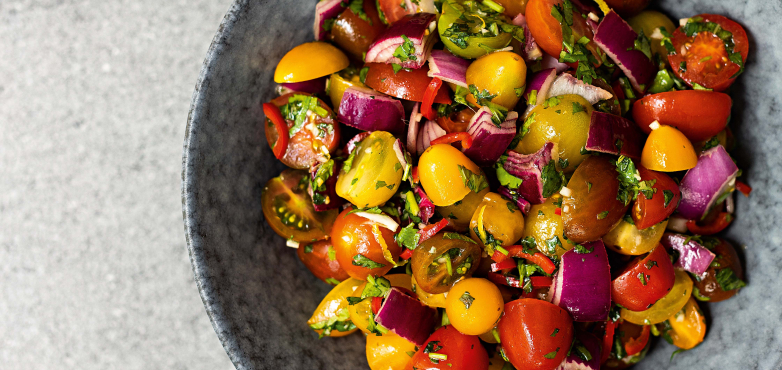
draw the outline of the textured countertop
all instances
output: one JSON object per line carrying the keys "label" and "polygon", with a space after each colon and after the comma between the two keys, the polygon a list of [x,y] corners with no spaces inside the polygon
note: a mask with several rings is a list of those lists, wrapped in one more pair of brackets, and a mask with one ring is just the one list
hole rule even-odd
{"label": "textured countertop", "polygon": [[189,104],[204,56],[230,0],[1,0],[0,5],[0,369],[233,369],[212,328],[196,289],[185,246],[180,197],[182,144]]}

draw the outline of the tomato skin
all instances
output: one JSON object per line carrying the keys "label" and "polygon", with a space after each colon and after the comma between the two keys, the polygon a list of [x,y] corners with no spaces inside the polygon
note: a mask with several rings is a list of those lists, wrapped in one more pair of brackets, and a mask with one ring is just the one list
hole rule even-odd
{"label": "tomato skin", "polygon": [[640,164],[648,169],[661,172],[674,172],[687,170],[696,166],[698,159],[691,141],[680,131],[672,126],[665,125],[662,125],[651,132],[647,138],[642,151]]}
{"label": "tomato skin", "polygon": [[[329,256],[328,252],[332,245],[331,240],[323,240],[309,244],[301,243],[297,251],[297,255],[304,265],[319,279],[327,283],[329,278],[334,279],[341,282],[350,277],[341,267],[339,263],[336,259],[332,260]],[[311,245],[311,250],[308,249]]]}
{"label": "tomato skin", "polygon": [[[349,66],[350,63],[346,55],[336,47],[326,42],[312,42],[299,45],[288,52],[280,61],[276,67],[273,80],[277,83],[290,83],[307,81],[328,75],[339,71]],[[317,55],[317,59],[312,57]]]}
{"label": "tomato skin", "polygon": [[733,100],[727,94],[715,92],[696,90],[682,90],[649,95],[635,102],[632,109],[633,119],[643,132],[647,134],[651,132],[650,124],[656,120],[662,125],[673,126],[679,130],[693,142],[707,140],[722,131],[727,124]]}
{"label": "tomato skin", "polygon": [[668,319],[672,329],[669,333],[674,345],[680,348],[687,350],[693,348],[702,342],[705,336],[707,327],[704,314],[701,312],[695,299],[691,297],[682,310]]}
{"label": "tomato skin", "polygon": [[[372,227],[375,223],[361,216],[354,214],[347,214],[354,208],[350,207],[342,211],[337,217],[331,235],[336,253],[336,258],[340,265],[351,277],[364,281],[368,275],[379,276],[385,275],[393,266],[390,262],[385,260],[382,249],[373,232]],[[398,259],[401,252],[401,249],[394,240],[394,232],[380,225],[379,229],[386,244],[394,259]],[[359,253],[377,263],[383,264],[384,266],[371,269],[367,267],[353,265],[353,258]]]}
{"label": "tomato skin", "polygon": [[286,239],[304,243],[325,239],[331,234],[333,223],[338,213],[336,209],[320,212],[316,212],[306,188],[306,181],[302,182],[303,177],[310,176],[306,171],[287,169],[278,176],[268,181],[262,190],[262,210],[267,223],[277,234]]}
{"label": "tomato skin", "polygon": [[[645,229],[661,222],[672,214],[676,209],[681,198],[681,193],[679,187],[671,177],[663,173],[649,170],[641,166],[637,167],[641,177],[641,181],[646,181],[657,180],[653,186],[657,191],[651,199],[647,199],[643,194],[639,194],[632,208],[632,217],[638,229]],[[673,195],[666,208],[665,203],[665,191],[670,191]]]}
{"label": "tomato skin", "polygon": [[[637,257],[626,266],[622,273],[612,281],[612,301],[632,311],[644,311],[668,293],[673,286],[675,278],[674,268],[664,247],[659,244],[644,258]],[[639,276],[643,273],[643,279]]]}
{"label": "tomato skin", "polygon": [[[431,294],[440,294],[449,291],[458,279],[471,276],[480,263],[482,251],[478,244],[458,239],[445,239],[444,233],[440,233],[423,242],[416,248],[410,261],[412,273],[417,282],[418,289]],[[443,255],[451,249],[459,249],[458,255],[451,259],[452,275],[448,275],[446,266],[441,263],[432,268],[433,262],[437,262]],[[464,270],[459,271],[460,265]]]}
{"label": "tomato skin", "polygon": [[[530,31],[537,44],[548,54],[558,59],[563,47],[562,43],[563,39],[561,25],[551,14],[551,8],[555,5],[563,4],[564,0],[529,0],[526,7],[526,17]],[[576,8],[574,6],[573,15],[573,22],[572,29],[575,40],[579,40],[583,36],[587,37],[590,41],[593,39],[593,32]],[[597,58],[597,60],[601,60],[598,54],[598,50],[594,43],[588,43],[587,47]]]}
{"label": "tomato skin", "polygon": [[[457,283],[450,289],[446,302],[446,312],[451,323],[460,332],[470,335],[480,335],[491,331],[501,316],[504,306],[503,297],[498,287],[488,280],[481,278],[468,278]],[[463,301],[464,297],[472,297],[472,301],[468,304]]]}
{"label": "tomato skin", "polygon": [[439,207],[450,206],[466,197],[472,190],[465,185],[459,166],[463,166],[473,173],[485,176],[480,168],[459,150],[448,144],[439,144],[428,147],[420,157],[418,168],[420,182],[426,193],[434,204]]}
{"label": "tomato skin", "polygon": [[[504,351],[510,361],[517,369],[534,370],[554,370],[565,358],[573,340],[574,332],[572,319],[566,311],[551,303],[537,299],[523,298],[505,304],[505,312],[497,326]],[[550,359],[544,356],[553,352],[557,353]],[[552,335],[556,330],[556,334]]]}
{"label": "tomato skin", "polygon": [[632,16],[642,11],[649,4],[650,0],[605,0],[608,5],[619,14],[624,18]]}
{"label": "tomato skin", "polygon": [[[313,314],[307,322],[307,324],[312,325],[326,321],[340,314],[340,312],[348,307],[347,297],[352,295],[357,289],[361,285],[362,281],[355,279],[347,279],[332,289],[319,304]],[[339,337],[349,335],[357,330],[356,328],[342,332],[337,330],[331,331],[329,337]],[[320,335],[324,330],[318,329],[313,329]]]}
{"label": "tomato skin", "polygon": [[413,13],[409,13],[406,9],[402,7],[402,4],[406,4],[404,0],[378,0],[377,5],[380,11],[382,11],[388,24],[392,24],[403,18],[405,16]]}
{"label": "tomato skin", "polygon": [[363,0],[363,9],[371,23],[360,18],[347,7],[335,20],[331,30],[331,40],[350,55],[354,60],[361,61],[364,54],[377,36],[384,31],[386,27],[380,20],[374,0]]}
{"label": "tomato skin", "polygon": [[[720,239],[720,243],[711,249],[716,256],[714,262],[707,270],[704,277],[699,280],[694,281],[694,288],[698,288],[698,295],[712,302],[717,302],[727,300],[736,294],[738,289],[726,291],[719,285],[716,279],[716,274],[721,270],[727,268],[731,268],[736,276],[741,279],[744,279],[743,269],[737,254],[733,246],[724,239]],[[719,267],[714,266],[719,263]]]}
{"label": "tomato skin", "polygon": [[[728,53],[722,40],[714,34],[709,32],[701,32],[690,37],[684,33],[681,26],[674,31],[671,41],[677,54],[669,54],[668,58],[674,72],[680,78],[691,86],[696,83],[704,87],[718,91],[725,91],[735,80],[732,76],[739,71],[740,67],[728,59]],[[747,59],[749,44],[746,32],[741,25],[721,15],[709,14],[700,14],[695,17],[703,17],[703,21],[717,23],[723,29],[733,33],[734,51],[739,52],[743,61]],[[686,62],[686,71],[681,71],[679,67],[682,62]],[[682,50],[687,50],[686,54],[682,56]],[[703,58],[710,58],[710,60],[702,62]]]}
{"label": "tomato skin", "polygon": [[[433,79],[427,76],[429,69],[428,64],[418,69],[400,70],[395,74],[392,65],[384,63],[368,63],[364,66],[369,68],[366,77],[365,84],[374,89],[380,92],[402,99],[419,102],[423,102],[424,96],[427,88]],[[434,103],[439,103],[450,104],[449,89],[444,86],[441,86],[434,98]]]}
{"label": "tomato skin", "polygon": [[406,352],[415,350],[416,345],[390,332],[381,336],[373,335],[366,336],[366,355],[369,366],[371,370],[405,370],[407,366],[410,362],[411,358]]}
{"label": "tomato skin", "polygon": [[[296,132],[293,136],[289,138],[287,149],[280,161],[287,166],[296,169],[308,169],[317,162],[317,158],[323,155],[319,148],[321,146],[325,146],[331,154],[339,147],[340,137],[340,126],[337,122],[333,111],[321,100],[317,98],[320,107],[326,110],[327,116],[322,118],[316,114],[312,116],[316,118],[311,122],[311,118],[307,118],[305,125],[312,123],[316,125],[321,124],[330,124],[333,130],[327,130],[326,134],[321,138],[313,134],[310,130],[303,128]],[[287,104],[292,96],[297,95],[302,95],[311,96],[310,94],[296,92],[283,95],[272,100],[271,103],[279,108]],[[273,127],[269,128],[268,123],[265,127],[265,135],[270,148],[276,143],[279,136],[278,131]],[[289,129],[296,123],[292,120],[286,119],[287,128]]]}
{"label": "tomato skin", "polygon": [[[427,370],[487,370],[489,366],[489,359],[488,354],[482,345],[478,337],[462,334],[452,326],[448,325],[438,329],[428,338],[426,343],[416,352],[408,369]],[[437,353],[446,355],[447,359],[441,360],[436,364],[431,361],[429,354],[423,352],[432,341],[438,341],[437,346],[442,346],[442,348],[433,353]]]}

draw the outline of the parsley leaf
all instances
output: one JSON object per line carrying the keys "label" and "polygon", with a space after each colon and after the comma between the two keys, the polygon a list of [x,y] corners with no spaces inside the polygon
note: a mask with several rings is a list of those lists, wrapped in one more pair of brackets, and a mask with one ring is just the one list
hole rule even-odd
{"label": "parsley leaf", "polygon": [[609,212],[610,211],[603,211],[597,215],[597,219],[599,220],[603,220],[604,219],[608,216]]}
{"label": "parsley leaf", "polygon": [[387,265],[380,263],[378,263],[361,254],[356,254],[352,260],[352,265],[362,267],[372,269],[384,267]]}
{"label": "parsley leaf", "polygon": [[458,233],[452,232],[445,232],[443,236],[443,239],[453,239],[460,240],[474,244],[477,244],[474,240],[468,237]]}
{"label": "parsley leaf", "polygon": [[405,62],[409,60],[415,61],[417,60],[415,46],[413,42],[404,34],[400,36],[404,40],[401,45],[397,47],[393,54],[394,57],[398,58],[401,62]]}
{"label": "parsley leaf", "polygon": [[556,251],[557,247],[564,249],[560,240],[558,236],[554,235],[553,237],[547,240],[545,240],[546,250],[550,256],[556,254]]}
{"label": "parsley leaf", "polygon": [[716,280],[720,287],[724,291],[728,291],[738,289],[746,286],[745,282],[737,277],[735,273],[730,267],[719,270],[716,274]]}
{"label": "parsley leaf", "polygon": [[640,181],[640,175],[631,159],[622,155],[617,159],[616,164],[617,178],[619,181],[619,189],[617,193],[617,200],[621,201],[624,205],[628,205],[633,200],[635,200],[640,192],[648,199],[652,198],[657,189],[652,187],[656,182],[656,180],[648,181]]}
{"label": "parsley leaf", "polygon": [[549,197],[560,190],[565,182],[564,175],[556,169],[555,162],[550,160],[549,163],[545,165],[541,171],[541,178],[543,186],[542,195],[545,199]]}
{"label": "parsley leaf", "polygon": [[464,305],[465,309],[469,309],[474,301],[475,299],[476,298],[472,297],[468,291],[465,291],[459,299]]}
{"label": "parsley leaf", "polygon": [[638,35],[638,36],[634,42],[634,49],[640,51],[651,60],[652,56],[650,40],[645,36],[643,30],[641,30]]}
{"label": "parsley leaf", "polygon": [[549,353],[543,356],[547,359],[551,359],[555,358],[560,348],[558,346],[556,350]]}
{"label": "parsley leaf", "polygon": [[664,199],[664,208],[667,208],[674,197],[674,195],[673,191],[669,190],[665,190],[663,191]]}
{"label": "parsley leaf", "polygon": [[396,242],[401,245],[408,249],[413,250],[416,248],[420,240],[420,235],[412,222],[399,231],[395,236]]}
{"label": "parsley leaf", "polygon": [[464,185],[474,192],[478,193],[484,189],[489,186],[485,176],[482,174],[477,174],[471,171],[467,168],[461,165],[458,165],[461,177]]}
{"label": "parsley leaf", "polygon": [[361,19],[369,23],[371,27],[373,23],[364,10],[363,3],[365,2],[362,0],[351,0],[348,7],[353,13]]}

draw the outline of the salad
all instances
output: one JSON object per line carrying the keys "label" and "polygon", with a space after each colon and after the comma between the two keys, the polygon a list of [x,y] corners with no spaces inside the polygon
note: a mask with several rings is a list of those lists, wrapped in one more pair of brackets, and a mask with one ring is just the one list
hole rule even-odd
{"label": "salad", "polygon": [[744,70],[749,45],[745,30],[735,21],[716,14],[700,14],[674,22],[662,13],[645,9],[648,0],[354,0],[323,0],[316,4],[314,40],[290,49],[275,68],[278,97],[263,105],[265,135],[274,156],[289,168],[264,186],[261,206],[267,222],[317,278],[334,286],[306,323],[320,337],[341,337],[359,331],[366,337],[366,358],[371,370],[623,369],[643,360],[658,336],[679,348],[671,355],[698,347],[708,331],[702,305],[731,298],[746,283],[735,247],[717,235],[734,220],[734,191],[750,196],[751,188],[740,180],[741,172],[729,153],[735,142],[729,127],[732,99],[725,92]]}

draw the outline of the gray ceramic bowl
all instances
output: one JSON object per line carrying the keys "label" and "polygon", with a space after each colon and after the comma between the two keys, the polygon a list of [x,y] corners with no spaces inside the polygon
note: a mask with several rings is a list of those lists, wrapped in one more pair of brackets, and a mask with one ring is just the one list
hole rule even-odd
{"label": "gray ceramic bowl", "polygon": [[[314,0],[238,1],[230,8],[211,45],[193,97],[184,146],[182,195],[187,243],[198,289],[217,335],[237,369],[367,369],[363,338],[358,333],[345,338],[320,340],[304,323],[330,287],[313,277],[281,239],[265,223],[261,210],[261,188],[284,168],[269,150],[262,129],[261,103],[273,97],[273,72],[279,59],[294,46],[312,39]],[[638,369],[778,369],[782,367],[782,296],[779,284],[782,255],[777,251],[782,239],[776,220],[782,213],[782,169],[779,145],[782,138],[779,116],[782,80],[780,73],[782,22],[782,2],[775,0],[720,1],[716,0],[667,0],[654,4],[675,18],[704,13],[724,14],[742,23],[751,37],[748,68],[731,89],[734,100],[732,126],[738,141],[736,156],[754,190],[750,199],[738,196],[737,218],[726,236],[742,249],[750,285],[729,301],[704,306],[711,318],[705,342],[694,350],[678,355],[673,362],[668,361],[673,348],[664,342],[658,343]]]}

